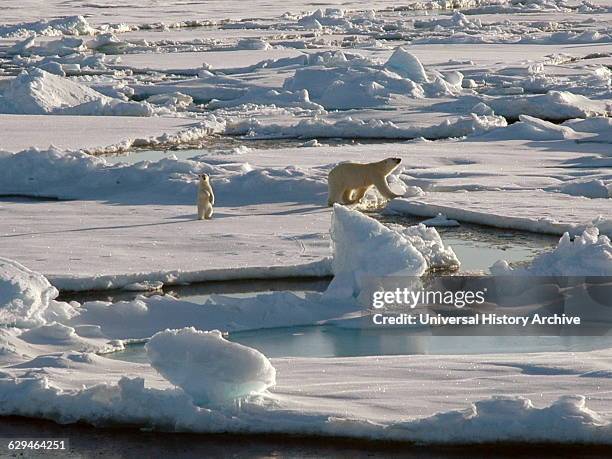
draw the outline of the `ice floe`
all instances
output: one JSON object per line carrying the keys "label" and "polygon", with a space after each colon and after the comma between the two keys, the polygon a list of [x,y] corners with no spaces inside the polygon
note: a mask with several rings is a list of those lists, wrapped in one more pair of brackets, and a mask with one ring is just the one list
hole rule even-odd
{"label": "ice floe", "polygon": [[[540,190],[489,190],[470,193],[454,193],[450,192],[428,193],[415,199],[398,198],[389,202],[385,211],[390,214],[405,214],[433,218],[439,213],[443,213],[449,218],[462,222],[478,224],[500,228],[513,229],[538,233],[561,235],[568,231],[572,236],[580,235],[587,227],[596,226],[603,235],[612,235],[612,221],[606,212],[610,205],[609,200],[591,200],[581,196],[575,197],[560,193],[553,193]],[[525,208],[515,205],[513,199],[520,199],[531,203],[531,207]],[[539,202],[543,203],[538,215],[533,215],[530,208],[537,206]],[[570,202],[574,206],[571,212],[564,211]],[[560,212],[566,212],[565,218],[559,218]]]}
{"label": "ice floe", "polygon": [[[606,444],[610,443],[610,423],[608,419],[588,407],[584,396],[565,395],[542,407],[537,407],[529,398],[518,396],[496,396],[469,403],[467,408],[445,411],[416,419],[408,413],[397,413],[391,420],[374,422],[350,414],[327,416],[324,407],[309,410],[287,409],[280,402],[252,399],[242,403],[239,409],[200,407],[194,404],[191,397],[182,391],[158,384],[151,388],[142,377],[121,377],[110,383],[96,383],[84,388],[63,388],[55,386],[48,376],[0,380],[1,399],[0,410],[2,414],[45,418],[64,423],[84,422],[95,425],[124,424],[169,431],[208,433],[279,433],[409,442],[425,444],[473,444],[497,442],[516,442]],[[94,359],[93,363],[75,363],[75,367],[82,371],[108,367],[107,371],[119,371],[126,368],[120,364],[111,368]],[[343,371],[346,375],[357,362],[345,361]],[[151,377],[143,365],[137,369]]]}
{"label": "ice floe", "polygon": [[268,359],[258,351],[240,344],[227,341],[218,330],[203,332],[190,327],[179,330],[165,330],[154,335],[145,347],[152,366],[169,381],[179,387],[192,397],[196,404],[205,406],[225,404],[255,393],[260,393],[275,384],[276,371]]}

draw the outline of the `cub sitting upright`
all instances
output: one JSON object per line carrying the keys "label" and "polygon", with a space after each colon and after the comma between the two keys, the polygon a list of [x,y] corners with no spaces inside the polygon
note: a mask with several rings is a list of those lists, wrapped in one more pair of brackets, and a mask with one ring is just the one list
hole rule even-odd
{"label": "cub sitting upright", "polygon": [[328,205],[331,206],[335,203],[344,204],[353,204],[360,201],[371,187],[375,186],[382,195],[387,199],[391,199],[402,196],[393,192],[387,184],[386,177],[392,173],[399,165],[402,159],[398,158],[388,158],[381,161],[366,164],[349,162],[339,164],[331,170],[328,176]]}
{"label": "cub sitting upright", "polygon": [[198,176],[200,177],[199,183],[197,200],[198,218],[199,220],[206,219],[211,219],[213,214],[214,195],[208,174],[202,174]]}

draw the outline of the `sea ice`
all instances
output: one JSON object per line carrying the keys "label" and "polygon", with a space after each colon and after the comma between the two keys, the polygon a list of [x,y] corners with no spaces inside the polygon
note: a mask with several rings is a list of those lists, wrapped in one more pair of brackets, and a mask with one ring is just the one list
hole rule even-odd
{"label": "sea ice", "polygon": [[[394,211],[496,226],[564,235],[557,248],[519,269],[500,262],[494,272],[536,275],[610,275],[610,135],[609,4],[555,0],[467,0],[412,3],[398,7],[389,0],[375,0],[367,8],[353,0],[306,12],[312,5],[302,0],[288,4],[253,0],[257,18],[245,19],[244,2],[228,2],[215,10],[206,2],[191,2],[188,18],[175,0],[150,1],[146,13],[128,3],[65,1],[5,0],[1,31],[0,107],[4,149],[21,153],[0,153],[0,193],[74,199],[42,202],[20,197],[2,201],[2,252],[47,275],[40,275],[10,260],[0,258],[0,413],[95,424],[123,424],[172,431],[325,435],[428,443],[527,442],[611,443],[610,396],[604,389],[610,378],[611,349],[580,352],[498,355],[433,355],[426,339],[414,338],[416,355],[349,358],[281,358],[270,361],[257,352],[225,341],[219,332],[200,332],[191,328],[228,331],[342,321],[359,310],[354,295],[364,277],[400,273],[418,276],[430,269],[456,267],[460,262],[434,228],[385,226],[351,209],[336,208],[332,229],[334,261],[329,260],[325,176],[334,163],[346,160],[373,161],[392,154],[403,158],[404,170],[389,179],[406,194],[389,205]],[[120,302],[59,303],[56,288],[121,288],[141,290],[194,281],[332,274],[332,264],[337,278],[327,294],[280,292],[241,296],[212,295],[204,305],[157,295]],[[219,198],[219,219],[196,227],[192,217],[196,174],[211,173]],[[186,146],[201,150],[186,160],[169,155],[161,160],[121,165],[85,154],[125,153],[137,149],[165,150]],[[157,333],[147,346],[154,365],[121,362],[90,353],[121,348],[130,338],[145,339]],[[348,138],[315,148],[296,148],[256,139],[319,139]],[[359,143],[359,139],[392,139],[386,144]],[[458,398],[457,381],[473,382]],[[116,115],[146,116],[147,123],[127,117],[114,121]],[[250,149],[232,149],[238,136]],[[386,338],[378,343],[380,354],[387,351]],[[329,333],[330,347],[343,346]],[[148,157],[164,154],[158,151],[136,153]]]}
{"label": "sea ice", "polygon": [[403,77],[411,80],[417,83],[425,83],[430,82],[423,66],[417,57],[412,54],[402,47],[398,47],[391,56],[386,63],[385,66]]}
{"label": "sea ice", "polygon": [[494,130],[484,134],[481,139],[494,140],[509,140],[513,139],[547,141],[573,139],[582,137],[569,127],[556,124],[526,115],[519,115],[519,121],[506,127]]}
{"label": "sea ice", "polygon": [[126,102],[106,96],[86,86],[66,78],[43,71],[35,68],[28,71],[24,71],[10,82],[0,98],[0,113],[24,114],[37,115],[45,114],[66,115],[94,115],[117,116],[151,116],[154,112],[149,104],[137,102]]}
{"label": "sea ice", "polygon": [[257,350],[225,340],[219,330],[207,331],[200,331],[193,328],[184,328],[180,330],[165,330],[154,335],[146,345],[147,354],[153,367],[169,381],[182,389],[191,396],[196,404],[205,406],[222,404],[246,397],[251,394],[262,392],[275,384],[276,372],[269,360]]}
{"label": "sea ice", "polygon": [[550,91],[545,94],[521,96],[510,96],[495,98],[487,98],[482,100],[493,109],[496,114],[509,118],[518,119],[520,115],[525,115],[546,120],[557,121],[563,121],[574,118],[583,118],[607,115],[608,110],[603,102],[592,100],[584,96],[565,91]]}
{"label": "sea ice", "polygon": [[404,235],[385,226],[373,219],[365,216],[360,212],[335,204],[332,220],[331,234],[333,255],[332,262],[334,278],[328,290],[328,294],[348,296],[358,296],[364,281],[367,277],[379,277],[390,274],[401,276],[420,277],[428,268],[427,260],[423,255]]}
{"label": "sea ice", "polygon": [[9,24],[0,26],[0,37],[26,37],[36,35],[52,36],[69,35],[73,35],[77,36],[84,35],[93,35],[97,31],[81,16],[71,16],[48,20],[43,20],[27,23]]}
{"label": "sea ice", "polygon": [[553,187],[550,189],[574,196],[582,196],[590,198],[596,198],[607,199],[612,197],[612,182],[607,183],[600,179],[584,180],[578,179],[571,181],[557,187]]}

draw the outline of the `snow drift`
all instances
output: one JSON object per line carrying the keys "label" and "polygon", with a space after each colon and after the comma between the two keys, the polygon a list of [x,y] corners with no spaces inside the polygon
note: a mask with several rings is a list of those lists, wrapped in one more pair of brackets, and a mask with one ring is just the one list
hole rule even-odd
{"label": "snow drift", "polygon": [[607,236],[599,235],[599,230],[593,226],[585,230],[581,236],[576,236],[572,242],[568,233],[563,234],[555,250],[537,256],[527,267],[512,269],[506,261],[499,261],[491,268],[492,274],[509,274],[547,276],[612,276],[612,244]]}
{"label": "snow drift", "polygon": [[56,288],[51,285],[45,277],[38,273],[34,272],[14,261],[0,257],[0,325],[6,325],[22,327],[31,327],[41,325],[46,323],[47,318],[54,317],[68,318],[72,308],[68,304],[54,301],[59,294]]}
{"label": "snow drift", "polygon": [[460,72],[451,72],[446,76],[438,72],[430,78],[427,74],[424,67],[417,57],[402,47],[398,47],[387,61],[382,65],[361,56],[353,56],[340,52],[334,53],[332,59],[321,55],[319,60],[311,59],[301,68],[296,69],[295,74],[284,81],[283,88],[292,91],[307,90],[312,101],[320,104],[327,109],[352,109],[370,107],[379,107],[396,104],[399,98],[418,98],[456,95],[461,92],[463,76]]}
{"label": "snow drift", "polygon": [[168,330],[155,334],[147,344],[146,349],[152,366],[169,381],[182,389],[193,398],[194,402],[199,405],[222,404],[242,398],[254,393],[260,393],[275,384],[276,371],[267,358],[257,350],[225,340],[218,330],[203,332],[190,327],[179,330]]}
{"label": "snow drift", "polygon": [[111,116],[149,116],[153,115],[153,110],[149,104],[137,102],[126,102],[106,96],[86,86],[63,77],[51,74],[40,69],[35,68],[30,70],[25,70],[11,81],[0,98],[0,113],[39,115],[88,115]]}
{"label": "snow drift", "polygon": [[429,81],[427,75],[423,66],[417,57],[403,48],[399,46],[390,57],[386,63],[385,66],[403,77],[411,80],[417,83],[425,83]]}
{"label": "snow drift", "polygon": [[490,141],[509,140],[518,139],[523,140],[546,141],[573,139],[579,138],[581,136],[568,126],[562,126],[530,116],[522,114],[518,116],[519,121],[508,126],[491,131],[481,136],[482,140]]}
{"label": "snow drift", "polygon": [[506,120],[500,116],[482,116],[471,114],[471,115],[447,119],[437,125],[423,126],[401,126],[389,121],[377,119],[361,120],[348,116],[337,121],[329,121],[322,119],[306,119],[292,125],[266,124],[258,120],[250,120],[235,122],[227,127],[226,133],[233,135],[244,135],[251,139],[277,139],[290,138],[313,139],[333,138],[368,139],[412,139],[420,137],[433,140],[452,137],[477,136],[498,128],[507,126]]}
{"label": "snow drift", "polygon": [[12,25],[10,24],[0,26],[0,37],[25,37],[38,35],[49,36],[71,35],[75,36],[92,35],[96,33],[96,30],[90,26],[86,19],[82,16],[70,16],[49,20],[42,20],[34,22],[22,23]]}
{"label": "snow drift", "polygon": [[523,96],[510,96],[493,99],[488,98],[483,101],[494,110],[496,114],[512,119],[518,119],[520,115],[526,115],[544,120],[563,121],[574,118],[584,118],[607,115],[608,111],[603,101],[594,101],[584,96],[565,91],[550,91],[546,94]]}
{"label": "snow drift", "polygon": [[577,179],[565,183],[556,187],[551,187],[551,191],[556,191],[574,196],[582,196],[594,199],[599,199],[597,198],[606,199],[612,197],[612,182],[607,183],[600,179],[585,180]]}

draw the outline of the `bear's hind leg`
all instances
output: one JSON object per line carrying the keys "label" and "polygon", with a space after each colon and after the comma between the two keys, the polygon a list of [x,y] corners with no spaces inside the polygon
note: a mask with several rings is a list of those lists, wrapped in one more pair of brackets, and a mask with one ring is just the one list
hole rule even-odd
{"label": "bear's hind leg", "polygon": [[334,203],[342,203],[342,190],[338,190],[335,186],[330,183],[328,189],[328,206],[333,206]]}
{"label": "bear's hind leg", "polygon": [[349,188],[344,191],[342,197],[342,204],[351,204],[355,202],[352,198],[352,197],[354,190]]}
{"label": "bear's hind leg", "polygon": [[212,205],[208,205],[204,215],[205,220],[206,219],[211,219],[213,214],[213,207]]}
{"label": "bear's hind leg", "polygon": [[204,219],[204,215],[205,211],[204,206],[199,203],[198,202],[197,211],[197,215],[199,220],[200,220]]}
{"label": "bear's hind leg", "polygon": [[369,188],[370,187],[361,187],[354,190],[352,197],[352,203],[356,203],[361,201],[367,192]]}

